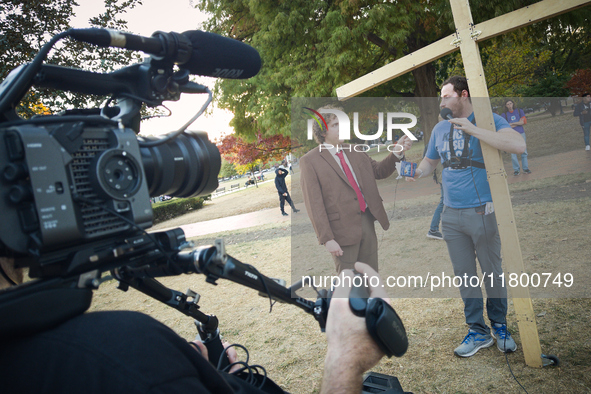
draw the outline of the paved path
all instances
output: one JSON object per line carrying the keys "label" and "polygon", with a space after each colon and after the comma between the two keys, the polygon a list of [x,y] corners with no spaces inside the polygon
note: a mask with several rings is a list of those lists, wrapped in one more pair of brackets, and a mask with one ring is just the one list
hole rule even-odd
{"label": "paved path", "polygon": [[[510,174],[507,179],[509,184],[524,181],[585,172],[591,172],[591,151],[581,150],[528,159],[532,174],[528,175],[512,176],[513,171],[509,164],[506,170]],[[188,238],[225,231],[241,229],[274,223],[290,223],[291,216],[282,216],[278,209],[266,209],[260,211],[180,226]],[[385,201],[391,201],[395,197],[397,201],[433,194],[440,193],[439,186],[429,180],[420,181],[413,184],[406,184],[401,181],[394,182],[380,191]],[[297,205],[301,212],[295,215],[307,216],[303,203]]]}

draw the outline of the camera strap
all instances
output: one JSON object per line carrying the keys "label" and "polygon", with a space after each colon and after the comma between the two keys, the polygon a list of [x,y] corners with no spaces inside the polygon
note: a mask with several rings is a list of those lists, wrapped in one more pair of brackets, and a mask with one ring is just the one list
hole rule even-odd
{"label": "camera strap", "polygon": [[[464,138],[464,144],[461,156],[457,156],[453,145],[454,125],[453,122],[450,127],[449,138],[449,142],[450,158],[442,163],[443,168],[464,169],[471,166],[474,167],[484,169],[485,167],[484,163],[472,160],[469,156],[469,142],[471,135],[467,133],[463,132]],[[476,125],[474,118],[472,121],[472,124]]]}

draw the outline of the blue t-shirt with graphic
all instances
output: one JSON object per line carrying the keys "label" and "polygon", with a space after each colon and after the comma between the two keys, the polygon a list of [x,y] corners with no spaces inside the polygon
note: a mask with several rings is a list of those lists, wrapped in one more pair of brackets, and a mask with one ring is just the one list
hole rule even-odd
{"label": "blue t-shirt with graphic", "polygon": [[[442,179],[444,199],[444,205],[456,209],[477,207],[492,201],[490,189],[486,174],[486,170],[472,166],[464,169],[445,168],[442,172]],[[426,157],[433,160],[440,159],[442,163],[450,158],[449,140],[450,122],[446,120],[438,123],[434,128],[427,148]],[[470,136],[469,143],[469,157],[474,161],[484,163],[480,142],[477,138]],[[453,129],[453,142],[455,154],[461,157],[464,147],[465,139],[464,134],[461,130]],[[506,128],[511,129],[507,121],[499,115],[493,113],[496,131]],[[474,113],[467,118],[474,123]]]}
{"label": "blue t-shirt with graphic", "polygon": [[[508,123],[514,123],[520,121],[521,118],[525,116],[524,111],[521,109],[516,109],[512,112],[506,112],[501,115],[504,119],[508,121]],[[512,129],[522,134],[525,132],[524,128],[520,125],[515,127]]]}

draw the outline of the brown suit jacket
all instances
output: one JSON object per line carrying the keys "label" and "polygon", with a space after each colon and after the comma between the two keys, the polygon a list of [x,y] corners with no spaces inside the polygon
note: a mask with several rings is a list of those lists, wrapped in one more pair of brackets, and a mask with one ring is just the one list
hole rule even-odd
{"label": "brown suit jacket", "polygon": [[[361,240],[361,212],[356,194],[343,171],[327,149],[317,147],[312,150],[302,157],[300,161],[301,175],[300,182],[307,211],[321,245],[333,239],[342,246],[355,244]],[[388,178],[395,170],[395,163],[400,160],[391,153],[379,163],[363,152],[348,151],[346,148],[344,151],[350,162],[366,202],[372,214],[386,231],[389,227],[389,221],[378,190],[376,179]]]}

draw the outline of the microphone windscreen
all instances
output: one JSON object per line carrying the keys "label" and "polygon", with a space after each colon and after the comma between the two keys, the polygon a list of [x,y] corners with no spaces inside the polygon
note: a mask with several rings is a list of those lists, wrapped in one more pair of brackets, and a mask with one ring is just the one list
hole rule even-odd
{"label": "microphone windscreen", "polygon": [[191,41],[192,45],[192,52],[190,60],[180,67],[187,69],[192,74],[214,77],[236,79],[246,79],[255,76],[259,71],[261,67],[261,59],[257,50],[249,45],[236,40],[213,33],[195,30],[181,33]]}
{"label": "microphone windscreen", "polygon": [[453,119],[453,114],[451,109],[447,108],[443,108],[440,112],[440,116],[445,120],[448,120]]}

